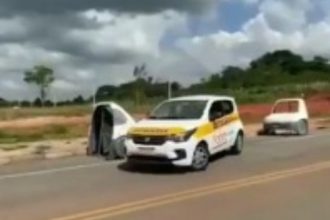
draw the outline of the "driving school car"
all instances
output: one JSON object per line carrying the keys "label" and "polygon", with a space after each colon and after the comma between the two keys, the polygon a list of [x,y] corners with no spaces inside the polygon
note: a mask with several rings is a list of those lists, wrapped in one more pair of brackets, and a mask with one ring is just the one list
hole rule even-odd
{"label": "driving school car", "polygon": [[128,163],[166,163],[183,167],[190,167],[194,170],[205,170],[208,165],[210,156],[220,152],[229,150],[232,154],[241,154],[243,147],[243,142],[244,134],[243,125],[240,119],[235,100],[231,97],[223,96],[187,96],[185,97],[175,98],[164,102],[157,106],[147,119],[142,120],[136,124],[129,130],[125,144],[127,151],[127,157]]}

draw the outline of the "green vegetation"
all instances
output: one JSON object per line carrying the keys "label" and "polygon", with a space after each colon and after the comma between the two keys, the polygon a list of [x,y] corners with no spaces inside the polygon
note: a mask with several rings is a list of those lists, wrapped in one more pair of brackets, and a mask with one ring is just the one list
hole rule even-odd
{"label": "green vegetation", "polygon": [[[238,67],[230,66],[219,72],[212,74],[207,78],[202,79],[199,83],[192,85],[187,88],[183,88],[178,82],[174,82],[172,86],[174,95],[201,94],[222,94],[235,96],[240,103],[272,102],[274,99],[285,96],[290,96],[311,95],[323,91],[330,91],[330,63],[324,58],[317,56],[310,60],[304,60],[302,56],[293,53],[287,50],[281,50],[270,53],[267,53],[259,58],[251,62],[249,66],[245,69]],[[117,86],[105,85],[99,88],[97,94],[98,99],[107,100],[128,100],[134,93],[136,84],[138,84],[139,88],[143,88],[145,96],[148,100],[153,99],[165,99],[167,94],[167,82],[159,82],[155,81],[145,73],[145,66],[134,70],[134,73],[139,72],[143,72],[143,77],[139,77],[134,81]]]}
{"label": "green vegetation", "polygon": [[[250,103],[271,102],[280,97],[307,95],[312,95],[316,93],[330,91],[330,65],[327,59],[317,56],[309,60],[304,59],[302,56],[295,54],[288,50],[280,50],[265,54],[254,60],[245,68],[233,66],[229,66],[218,72],[211,74],[199,82],[188,87],[184,87],[177,82],[172,82],[172,92],[173,96],[197,94],[218,94],[235,96],[239,103]],[[114,85],[103,85],[99,87],[96,93],[96,101],[110,100],[118,102],[129,109],[133,109],[138,112],[148,109],[156,103],[167,98],[168,92],[168,82],[155,79],[147,70],[146,63],[139,66],[135,66],[131,73],[135,80],[116,86]],[[26,73],[31,77],[33,72],[33,78],[29,80],[40,86],[41,90],[45,90],[52,81],[52,70],[48,68],[46,80],[39,80],[37,76],[40,71],[36,67],[34,71]],[[56,104],[59,106],[63,106],[91,104],[93,100],[93,96],[86,99],[80,95],[70,100],[62,101]],[[25,107],[32,106],[40,106],[40,97],[33,102],[23,101],[19,105]],[[9,102],[0,98],[0,106],[14,106],[18,104],[14,102]],[[45,100],[44,106],[52,106],[53,104],[50,100]]]}
{"label": "green vegetation", "polygon": [[[271,53],[267,53],[252,62],[245,68],[230,66],[201,80],[200,82],[187,87],[183,87],[177,82],[172,82],[172,92],[173,96],[197,94],[209,94],[230,95],[236,97],[239,103],[269,103],[278,98],[292,96],[307,96],[319,93],[330,92],[330,65],[327,59],[317,56],[307,61],[301,56],[293,53],[287,50],[279,50]],[[104,85],[99,87],[96,93],[96,101],[103,101],[109,100],[117,102],[126,108],[128,111],[136,113],[144,113],[159,102],[167,98],[168,88],[168,82],[160,81],[156,80],[148,73],[146,65],[142,64],[143,65],[134,67],[133,71],[134,80],[117,86],[111,85]],[[27,108],[16,109],[8,108],[0,109],[0,120],[48,115],[77,116],[89,114],[91,111],[92,98],[85,99],[79,94],[75,99],[59,102],[58,107],[41,109],[28,107],[32,104],[28,102],[21,102],[20,105]],[[35,83],[40,86],[41,90],[45,90],[53,80],[51,68],[37,67],[33,71],[27,72],[26,80]],[[0,99],[0,106],[12,106],[17,104]],[[45,106],[52,106],[52,102],[45,100]],[[44,80],[38,79],[38,75],[47,75]],[[36,100],[33,105],[37,107],[41,100]]]}
{"label": "green vegetation", "polygon": [[36,66],[31,70],[25,72],[25,74],[24,81],[30,84],[34,84],[38,86],[40,90],[40,97],[41,105],[42,107],[45,103],[47,95],[47,90],[49,87],[54,81],[55,80],[54,76],[54,72],[51,68],[41,65],[37,65],[39,66]]}
{"label": "green vegetation", "polygon": [[20,128],[10,128],[0,129],[0,144],[12,144],[24,142],[33,142],[43,140],[66,139],[70,139],[75,138],[82,137],[86,136],[87,132],[88,126],[87,124],[80,123],[78,124],[74,124],[52,125],[46,125],[38,127]]}
{"label": "green vegetation", "polygon": [[88,114],[92,111],[92,106],[90,105],[81,105],[79,106],[68,106],[50,107],[46,108],[28,107],[21,108],[15,109],[7,107],[8,108],[0,108],[0,120],[10,120],[24,118],[30,118],[42,116],[63,116],[67,117],[76,116],[84,116]]}
{"label": "green vegetation", "polygon": [[28,148],[28,145],[7,145],[3,146],[0,146],[0,150],[7,151],[12,151],[24,149]]}

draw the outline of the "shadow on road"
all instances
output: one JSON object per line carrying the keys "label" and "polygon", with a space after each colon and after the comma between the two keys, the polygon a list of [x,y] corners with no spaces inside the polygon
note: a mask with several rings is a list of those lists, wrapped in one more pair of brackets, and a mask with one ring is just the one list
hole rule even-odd
{"label": "shadow on road", "polygon": [[132,173],[148,174],[163,175],[171,175],[184,174],[190,171],[188,168],[180,168],[169,165],[153,164],[132,164],[125,162],[123,162],[117,166],[119,170]]}
{"label": "shadow on road", "polygon": [[[187,168],[181,167],[176,167],[171,165],[157,164],[142,164],[136,163],[138,164],[132,164],[125,162],[118,164],[117,168],[122,171],[126,172],[135,173],[145,174],[160,175],[173,175],[184,174],[192,172],[191,168],[185,167]],[[210,158],[210,165],[212,165],[212,163],[217,161],[223,159],[229,155],[229,153],[227,152],[222,152],[216,155],[215,155]]]}
{"label": "shadow on road", "polygon": [[271,137],[295,137],[300,136],[297,133],[288,131],[287,132],[275,133],[264,133],[263,131],[259,131],[257,134],[258,136]]}
{"label": "shadow on road", "polygon": [[225,151],[224,151],[222,152],[221,152],[212,156],[211,155],[210,162],[210,163],[217,162],[219,160],[223,159],[228,156],[231,156],[229,152]]}

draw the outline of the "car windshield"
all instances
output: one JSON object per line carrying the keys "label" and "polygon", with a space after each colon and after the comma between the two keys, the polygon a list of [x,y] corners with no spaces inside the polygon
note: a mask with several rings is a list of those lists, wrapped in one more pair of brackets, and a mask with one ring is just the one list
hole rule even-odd
{"label": "car windshield", "polygon": [[296,101],[282,101],[280,102],[279,102],[275,105],[273,109],[273,113],[294,113],[298,111],[298,102]]}
{"label": "car windshield", "polygon": [[187,100],[183,101],[179,100],[181,101],[169,101],[164,103],[159,106],[151,113],[150,118],[151,119],[198,119],[202,117],[207,101],[189,101]]}

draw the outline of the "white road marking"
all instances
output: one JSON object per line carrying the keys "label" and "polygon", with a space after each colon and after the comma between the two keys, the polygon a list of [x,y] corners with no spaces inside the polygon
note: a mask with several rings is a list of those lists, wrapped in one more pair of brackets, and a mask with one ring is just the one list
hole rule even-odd
{"label": "white road marking", "polygon": [[[52,169],[48,169],[36,171],[27,172],[12,174],[0,175],[0,181],[3,180],[20,178],[27,177],[38,176],[56,173],[65,172],[83,169],[98,167],[105,166],[109,166],[116,165],[124,161],[114,161],[112,162],[104,162],[88,164],[84,164],[72,166],[58,168]],[[277,142],[289,142],[303,140],[322,137],[329,136],[329,134],[319,134],[315,135],[311,135],[300,137],[294,137],[282,138],[267,140],[266,138],[261,140],[257,140],[260,138],[252,138],[249,140],[253,140],[253,143],[256,144],[272,143]]]}
{"label": "white road marking", "polygon": [[12,179],[25,177],[38,176],[47,174],[51,174],[55,173],[72,171],[77,170],[83,169],[90,168],[105,166],[110,165],[117,164],[121,161],[114,161],[112,162],[104,162],[88,164],[77,165],[75,166],[64,167],[52,169],[48,169],[36,171],[27,172],[12,174],[0,175],[0,180]]}

